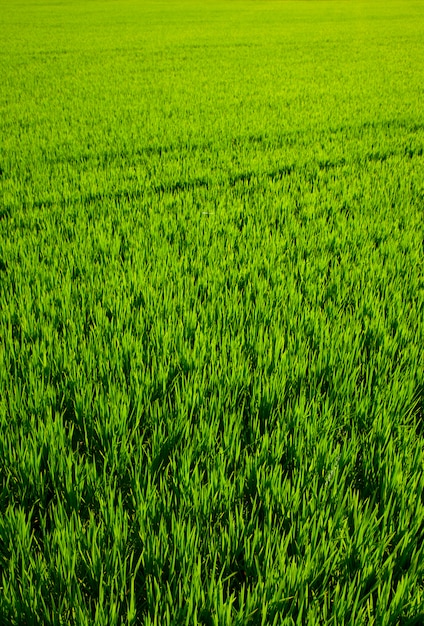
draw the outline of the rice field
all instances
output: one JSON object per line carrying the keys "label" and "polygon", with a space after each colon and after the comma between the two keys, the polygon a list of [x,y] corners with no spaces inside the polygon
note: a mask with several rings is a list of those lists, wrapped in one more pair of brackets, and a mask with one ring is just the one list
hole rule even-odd
{"label": "rice field", "polygon": [[133,0],[2,0],[0,14],[0,625],[291,626],[424,625],[424,278],[424,3],[419,1]]}

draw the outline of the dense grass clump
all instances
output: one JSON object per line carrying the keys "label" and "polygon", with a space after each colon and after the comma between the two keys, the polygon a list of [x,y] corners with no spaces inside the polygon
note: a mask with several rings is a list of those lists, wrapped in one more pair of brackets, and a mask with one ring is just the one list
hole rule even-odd
{"label": "dense grass clump", "polygon": [[378,2],[174,1],[11,1],[0,10],[0,67],[0,624],[147,625],[408,625],[424,623],[424,475],[423,471],[424,309],[423,253],[424,229],[424,4],[410,0]]}

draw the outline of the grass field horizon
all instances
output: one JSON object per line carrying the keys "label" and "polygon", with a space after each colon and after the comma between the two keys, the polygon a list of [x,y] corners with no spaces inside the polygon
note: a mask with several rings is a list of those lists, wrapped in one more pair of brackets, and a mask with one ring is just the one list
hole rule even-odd
{"label": "grass field horizon", "polygon": [[365,1],[69,1],[11,0],[0,11],[0,625],[44,624],[180,626],[417,625],[424,624],[424,493],[423,404],[424,374],[424,107],[424,3],[410,0]]}

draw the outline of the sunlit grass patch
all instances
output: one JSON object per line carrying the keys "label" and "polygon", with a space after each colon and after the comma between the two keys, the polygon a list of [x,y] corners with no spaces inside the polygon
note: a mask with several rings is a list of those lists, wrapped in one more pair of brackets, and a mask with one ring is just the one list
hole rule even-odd
{"label": "sunlit grass patch", "polygon": [[423,391],[423,144],[423,8],[418,2],[385,2],[114,2],[9,4],[2,12],[0,111],[0,476],[0,624],[241,624],[419,624],[424,620]]}

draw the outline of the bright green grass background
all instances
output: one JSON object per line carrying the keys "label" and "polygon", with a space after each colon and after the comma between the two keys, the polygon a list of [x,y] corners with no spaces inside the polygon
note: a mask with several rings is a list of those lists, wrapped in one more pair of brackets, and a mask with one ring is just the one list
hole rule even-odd
{"label": "bright green grass background", "polygon": [[424,622],[423,368],[424,324],[423,246],[424,232],[424,2],[264,2],[6,2],[0,4],[0,624],[288,625],[297,624],[367,625],[420,624]]}

